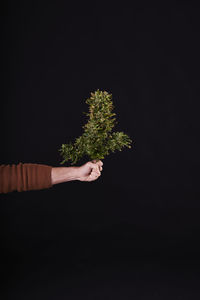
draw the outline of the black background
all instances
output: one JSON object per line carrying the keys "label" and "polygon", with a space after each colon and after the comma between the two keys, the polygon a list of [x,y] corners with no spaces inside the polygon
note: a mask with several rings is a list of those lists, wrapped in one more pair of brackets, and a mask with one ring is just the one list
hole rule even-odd
{"label": "black background", "polygon": [[[117,152],[104,159],[104,167],[101,177],[96,181],[89,183],[75,181],[57,185],[47,190],[1,195],[0,208],[1,230],[1,268],[4,279],[1,290],[7,299],[200,299],[200,266],[199,262],[200,210],[199,169],[200,164],[199,119],[200,84],[199,7],[190,1],[172,1],[162,2],[140,1],[131,5],[124,2],[112,4],[78,3],[70,4],[66,1],[5,1],[2,13],[2,56],[3,68],[1,118],[1,163],[36,163],[58,166],[62,160],[58,151],[62,143],[71,141],[82,134],[82,126],[86,121],[83,112],[87,112],[88,107],[85,102],[91,92],[100,89],[112,93],[118,123],[115,129],[126,132],[133,141],[132,148]],[[78,165],[87,162],[86,157]]]}

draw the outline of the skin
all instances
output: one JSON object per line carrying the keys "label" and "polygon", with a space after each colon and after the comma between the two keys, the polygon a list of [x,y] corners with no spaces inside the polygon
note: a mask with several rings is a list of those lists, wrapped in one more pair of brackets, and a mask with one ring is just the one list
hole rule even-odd
{"label": "skin", "polygon": [[99,161],[94,160],[88,162],[81,166],[77,167],[54,167],[52,168],[51,177],[52,185],[53,185],[65,182],[76,180],[89,182],[98,179],[101,174],[103,163],[103,162],[99,160]]}

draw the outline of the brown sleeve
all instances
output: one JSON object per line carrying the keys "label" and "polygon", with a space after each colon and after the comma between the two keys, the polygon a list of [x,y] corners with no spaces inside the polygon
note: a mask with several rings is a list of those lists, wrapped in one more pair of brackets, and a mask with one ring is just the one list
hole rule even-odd
{"label": "brown sleeve", "polygon": [[20,163],[16,165],[0,165],[0,193],[6,193],[14,191],[19,191],[17,192],[32,190],[37,190],[49,188],[52,186],[51,179],[51,173],[52,167],[47,165],[26,163],[26,164]]}

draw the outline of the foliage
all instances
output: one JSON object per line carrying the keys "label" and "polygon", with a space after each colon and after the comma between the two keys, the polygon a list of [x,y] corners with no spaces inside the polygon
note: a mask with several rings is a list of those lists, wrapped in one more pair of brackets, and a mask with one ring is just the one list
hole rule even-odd
{"label": "foliage", "polygon": [[60,151],[63,158],[62,164],[70,160],[72,165],[76,163],[80,158],[84,156],[88,156],[92,160],[98,160],[102,159],[111,152],[115,152],[117,150],[121,151],[124,146],[131,148],[131,139],[125,133],[121,132],[111,132],[116,123],[116,114],[112,112],[114,107],[112,100],[112,94],[98,90],[93,93],[91,93],[91,97],[86,100],[86,102],[89,106],[89,113],[85,113],[89,118],[87,123],[82,127],[84,131],[81,137],[76,138],[74,143],[62,144]]}

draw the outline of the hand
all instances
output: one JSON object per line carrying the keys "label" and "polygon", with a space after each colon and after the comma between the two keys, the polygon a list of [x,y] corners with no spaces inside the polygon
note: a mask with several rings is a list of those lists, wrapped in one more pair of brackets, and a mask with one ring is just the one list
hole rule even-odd
{"label": "hand", "polygon": [[103,162],[99,160],[99,161],[94,160],[89,162],[88,162],[81,166],[77,168],[77,180],[84,181],[93,181],[97,179],[101,174],[103,163]]}

